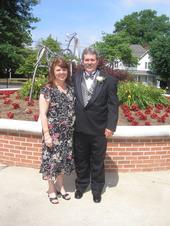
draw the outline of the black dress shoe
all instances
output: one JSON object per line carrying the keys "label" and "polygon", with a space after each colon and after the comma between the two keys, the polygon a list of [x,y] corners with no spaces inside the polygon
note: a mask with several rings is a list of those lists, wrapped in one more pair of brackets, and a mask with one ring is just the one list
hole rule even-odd
{"label": "black dress shoe", "polygon": [[75,198],[77,199],[81,199],[83,195],[83,193],[81,191],[77,190],[75,192]]}
{"label": "black dress shoe", "polygon": [[96,203],[100,203],[101,201],[101,195],[99,194],[95,195],[97,194],[93,195],[93,201]]}

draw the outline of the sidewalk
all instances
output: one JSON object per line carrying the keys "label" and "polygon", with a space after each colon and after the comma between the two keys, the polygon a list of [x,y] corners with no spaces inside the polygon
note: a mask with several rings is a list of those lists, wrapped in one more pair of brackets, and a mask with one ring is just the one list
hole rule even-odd
{"label": "sidewalk", "polygon": [[81,200],[74,199],[74,183],[75,175],[66,178],[66,187],[72,197],[71,201],[66,201],[63,199],[59,199],[60,203],[57,205],[52,205],[49,201],[46,194],[47,186],[46,182],[41,179],[38,169],[34,169],[21,167],[9,167],[0,165],[0,225],[5,226],[170,226],[170,171],[158,172],[136,173],[121,173],[118,175],[111,173],[106,173],[106,185],[105,190],[102,196],[102,202],[98,204],[93,202],[91,192],[90,190],[85,193]]}

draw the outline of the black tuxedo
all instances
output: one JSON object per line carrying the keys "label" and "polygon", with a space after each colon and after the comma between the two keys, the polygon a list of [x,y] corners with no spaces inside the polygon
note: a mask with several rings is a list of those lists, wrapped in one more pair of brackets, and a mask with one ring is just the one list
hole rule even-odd
{"label": "black tuxedo", "polygon": [[93,194],[97,193],[101,193],[104,185],[104,159],[106,150],[106,146],[107,142],[105,137],[104,132],[106,128],[115,131],[117,125],[118,115],[118,108],[119,104],[117,96],[117,80],[111,76],[105,74],[99,71],[99,76],[102,77],[102,81],[97,81],[90,99],[86,106],[84,106],[83,96],[82,92],[82,88],[83,72],[80,73],[73,75],[73,81],[75,89],[76,102],[76,106],[75,137],[75,162],[77,175],[76,184],[76,188],[81,191],[84,192],[89,183],[91,177],[91,186]]}

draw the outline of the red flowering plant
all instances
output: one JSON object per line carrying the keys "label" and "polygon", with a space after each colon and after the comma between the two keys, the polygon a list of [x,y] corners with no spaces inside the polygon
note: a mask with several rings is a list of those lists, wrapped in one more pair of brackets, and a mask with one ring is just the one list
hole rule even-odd
{"label": "red flowering plant", "polygon": [[4,90],[4,94],[1,89],[0,96],[0,101],[1,105],[0,114],[0,118],[4,118],[22,120],[37,121],[39,116],[38,112],[39,112],[38,106],[38,100],[35,100],[37,103],[36,107],[35,105],[34,107],[34,102],[33,100],[29,101],[29,98],[27,98],[23,99],[18,91],[16,91],[16,90],[11,93],[8,92],[8,96]]}
{"label": "red flowering plant", "polygon": [[119,113],[123,115],[123,117],[127,119],[127,125],[131,125],[135,126],[140,125],[145,125],[149,126],[151,125],[170,124],[170,104],[168,100],[164,95],[164,91],[155,87],[149,86],[131,81],[127,82],[122,82],[119,84],[118,93],[119,99],[122,104],[121,103],[121,108],[122,112]]}
{"label": "red flowering plant", "polygon": [[21,120],[37,121],[39,117],[39,106],[38,101],[40,90],[43,84],[45,84],[47,81],[45,77],[46,76],[39,76],[39,77],[35,79],[35,81],[31,98],[31,100],[29,96],[32,83],[32,82],[33,81],[29,80],[23,84],[22,88],[18,91],[14,90],[1,90],[0,93],[0,102],[2,107],[0,110],[0,116],[1,118],[5,118]]}

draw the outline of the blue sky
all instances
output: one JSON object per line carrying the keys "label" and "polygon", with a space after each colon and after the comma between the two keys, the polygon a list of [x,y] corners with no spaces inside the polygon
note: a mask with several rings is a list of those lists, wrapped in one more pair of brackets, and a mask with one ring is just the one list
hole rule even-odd
{"label": "blue sky", "polygon": [[170,17],[170,0],[104,0],[41,0],[39,5],[33,8],[33,15],[41,19],[41,21],[35,24],[36,29],[32,31],[32,36],[35,45],[41,38],[45,39],[51,34],[54,39],[56,39],[63,44],[63,47],[67,45],[66,41],[66,34],[76,32],[78,35],[81,49],[92,44],[96,41],[100,41],[102,37],[102,32],[107,33],[112,33],[114,29],[114,24],[125,16],[137,11],[148,9],[156,10],[158,16],[164,14]]}

